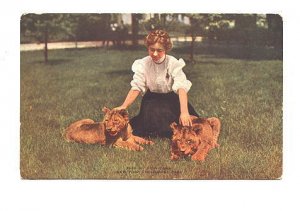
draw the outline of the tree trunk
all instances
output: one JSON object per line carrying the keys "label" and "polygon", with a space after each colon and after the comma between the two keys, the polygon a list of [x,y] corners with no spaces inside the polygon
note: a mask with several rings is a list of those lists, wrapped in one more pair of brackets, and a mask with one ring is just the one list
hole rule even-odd
{"label": "tree trunk", "polygon": [[132,13],[131,15],[132,21],[132,44],[134,47],[138,46],[138,27],[139,29],[138,23],[138,19],[137,14]]}
{"label": "tree trunk", "polygon": [[191,39],[190,54],[190,60],[193,64],[194,60],[194,53],[195,43],[196,37],[193,32],[191,35],[192,41]]}
{"label": "tree trunk", "polygon": [[47,63],[48,63],[48,26],[45,26],[44,37],[44,43],[45,47],[44,48],[44,62]]}
{"label": "tree trunk", "polygon": [[77,50],[78,46],[78,40],[76,34],[75,36],[75,47]]}
{"label": "tree trunk", "polygon": [[166,28],[166,20],[167,14],[161,14],[161,21],[163,28]]}

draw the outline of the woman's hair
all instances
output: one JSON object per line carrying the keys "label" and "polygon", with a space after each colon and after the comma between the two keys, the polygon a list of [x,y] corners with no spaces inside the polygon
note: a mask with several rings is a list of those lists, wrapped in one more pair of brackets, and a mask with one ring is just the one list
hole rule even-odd
{"label": "woman's hair", "polygon": [[158,42],[158,43],[162,44],[166,51],[170,50],[172,47],[172,43],[170,38],[167,32],[166,32],[162,30],[154,30],[150,32],[149,33],[145,39],[145,45],[148,47]]}

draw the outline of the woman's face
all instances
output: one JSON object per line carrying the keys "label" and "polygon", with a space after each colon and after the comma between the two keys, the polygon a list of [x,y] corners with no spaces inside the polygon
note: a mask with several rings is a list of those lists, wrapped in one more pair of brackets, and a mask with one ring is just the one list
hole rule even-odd
{"label": "woman's face", "polygon": [[163,58],[164,58],[164,57],[166,53],[166,52],[163,46],[159,43],[155,43],[155,44],[149,46],[148,49],[149,56],[151,57],[154,62],[158,61]]}

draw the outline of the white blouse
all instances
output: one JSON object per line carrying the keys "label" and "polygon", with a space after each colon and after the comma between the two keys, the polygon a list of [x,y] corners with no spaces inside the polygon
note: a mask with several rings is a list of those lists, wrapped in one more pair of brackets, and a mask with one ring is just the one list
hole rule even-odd
{"label": "white blouse", "polygon": [[148,89],[152,92],[159,93],[166,93],[174,91],[176,94],[179,88],[183,88],[187,92],[188,92],[192,84],[189,80],[187,80],[186,76],[182,69],[186,65],[183,59],[177,60],[174,56],[166,55],[165,61],[159,64],[154,62],[150,56],[147,56],[141,59],[135,60],[132,66],[132,71],[134,72],[133,79],[131,83],[132,90],[139,90],[144,94]]}

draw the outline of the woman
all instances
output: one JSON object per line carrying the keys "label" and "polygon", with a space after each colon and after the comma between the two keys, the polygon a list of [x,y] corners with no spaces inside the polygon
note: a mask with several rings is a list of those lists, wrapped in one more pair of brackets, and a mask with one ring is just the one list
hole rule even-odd
{"label": "woman", "polygon": [[192,84],[186,77],[182,69],[186,65],[182,59],[177,60],[175,57],[166,54],[172,47],[171,40],[167,32],[160,30],[154,30],[147,35],[145,39],[145,43],[147,47],[149,56],[134,61],[132,68],[134,74],[133,79],[131,82],[131,89],[128,93],[127,96],[122,105],[114,109],[127,109],[141,93],[143,97],[139,114],[131,119],[130,123],[133,129],[133,133],[138,136],[148,136],[171,137],[172,133],[170,126],[172,122],[178,122],[185,126],[192,126],[190,115],[199,116],[188,102],[188,98],[187,94]]}

